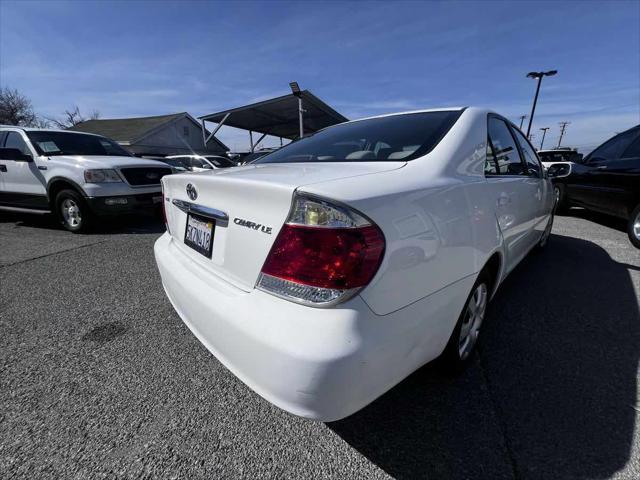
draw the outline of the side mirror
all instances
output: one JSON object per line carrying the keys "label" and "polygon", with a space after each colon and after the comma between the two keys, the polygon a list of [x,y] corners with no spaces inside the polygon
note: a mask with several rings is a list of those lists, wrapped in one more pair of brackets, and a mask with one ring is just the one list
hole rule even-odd
{"label": "side mirror", "polygon": [[11,160],[21,162],[33,162],[33,157],[29,154],[24,154],[21,150],[13,148],[0,148],[0,160]]}
{"label": "side mirror", "polygon": [[548,178],[560,178],[569,176],[571,172],[571,168],[570,164],[563,163],[559,164],[552,164],[547,168],[546,173]]}

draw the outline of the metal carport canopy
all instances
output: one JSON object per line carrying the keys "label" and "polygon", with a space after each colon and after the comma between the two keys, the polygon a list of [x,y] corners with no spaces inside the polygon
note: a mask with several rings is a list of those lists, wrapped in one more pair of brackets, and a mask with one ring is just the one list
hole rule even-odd
{"label": "metal carport canopy", "polygon": [[304,133],[312,133],[332,125],[348,121],[348,119],[336,111],[317,97],[307,90],[302,90],[298,95],[290,94],[256,103],[199,117],[203,122],[208,121],[250,131],[293,140],[299,137],[299,97],[302,101]]}

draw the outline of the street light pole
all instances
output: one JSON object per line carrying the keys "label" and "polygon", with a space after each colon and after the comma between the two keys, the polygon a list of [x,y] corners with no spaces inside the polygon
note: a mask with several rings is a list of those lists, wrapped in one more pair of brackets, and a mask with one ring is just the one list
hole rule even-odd
{"label": "street light pole", "polygon": [[527,133],[527,137],[529,136],[532,125],[533,120],[537,102],[541,85],[542,79],[545,76],[552,76],[557,74],[557,70],[552,70],[545,72],[529,72],[527,75],[528,78],[537,78],[538,80],[531,113],[528,126]]}
{"label": "street light pole", "polygon": [[297,82],[290,82],[290,86],[293,95],[297,97],[298,101],[298,106],[299,128],[299,138],[303,138],[304,134],[304,129],[303,116],[304,112],[302,98],[302,93],[299,86]]}
{"label": "street light pole", "polygon": [[547,130],[549,130],[550,127],[544,127],[539,129],[543,131],[543,134],[540,146],[540,150],[542,150]]}

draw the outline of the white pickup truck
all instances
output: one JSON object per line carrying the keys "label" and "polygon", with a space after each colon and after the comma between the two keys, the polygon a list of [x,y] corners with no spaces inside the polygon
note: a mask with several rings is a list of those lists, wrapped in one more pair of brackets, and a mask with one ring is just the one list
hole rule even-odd
{"label": "white pickup truck", "polygon": [[55,213],[67,231],[80,232],[89,227],[97,215],[112,215],[147,210],[159,210],[162,200],[160,180],[162,176],[172,173],[171,167],[157,161],[140,159],[132,156],[116,143],[108,138],[97,135],[59,130],[36,129],[11,126],[0,126],[0,210],[29,213]]}

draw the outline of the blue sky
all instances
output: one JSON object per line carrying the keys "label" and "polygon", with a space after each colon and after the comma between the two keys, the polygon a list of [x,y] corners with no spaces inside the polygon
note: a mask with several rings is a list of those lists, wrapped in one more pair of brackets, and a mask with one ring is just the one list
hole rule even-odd
{"label": "blue sky", "polygon": [[[559,121],[571,121],[563,145],[579,146],[585,152],[616,132],[640,123],[640,1],[493,2],[304,2],[114,1],[69,2],[0,0],[0,85],[18,89],[31,98],[37,112],[51,117],[76,104],[84,111],[99,110],[103,118],[151,115],[187,111],[196,116],[287,93],[289,81],[296,80],[349,118],[428,107],[470,105],[488,106],[518,122],[518,116],[529,113],[536,82],[525,77],[527,71],[557,69],[560,74],[544,81],[534,123],[535,145],[540,141],[538,127],[551,127],[544,144],[549,147],[557,141]],[[247,148],[246,134],[223,127],[219,136],[233,149]]]}

